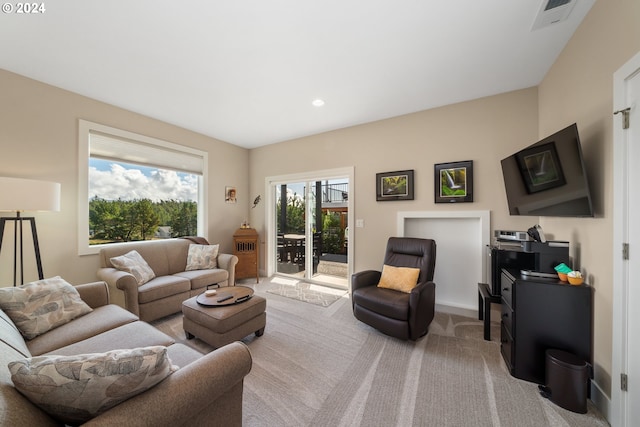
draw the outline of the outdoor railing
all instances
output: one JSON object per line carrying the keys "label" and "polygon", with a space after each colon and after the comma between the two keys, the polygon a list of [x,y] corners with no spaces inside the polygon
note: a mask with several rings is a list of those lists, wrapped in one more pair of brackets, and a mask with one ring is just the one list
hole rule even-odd
{"label": "outdoor railing", "polygon": [[348,183],[335,183],[331,184],[322,184],[322,199],[323,203],[327,203],[344,202],[348,201]]}

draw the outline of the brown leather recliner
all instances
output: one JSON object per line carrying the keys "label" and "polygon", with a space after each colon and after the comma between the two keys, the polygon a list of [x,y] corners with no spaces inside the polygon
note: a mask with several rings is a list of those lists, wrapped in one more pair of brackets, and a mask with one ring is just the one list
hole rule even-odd
{"label": "brown leather recliner", "polygon": [[381,271],[369,270],[356,273],[352,275],[352,304],[354,317],[388,335],[403,339],[415,340],[427,333],[429,324],[433,321],[435,306],[435,284],[433,280],[436,255],[436,242],[430,239],[390,237],[388,241],[384,260],[384,264],[396,267],[411,267],[420,269],[417,285],[408,293],[377,287],[381,277]]}

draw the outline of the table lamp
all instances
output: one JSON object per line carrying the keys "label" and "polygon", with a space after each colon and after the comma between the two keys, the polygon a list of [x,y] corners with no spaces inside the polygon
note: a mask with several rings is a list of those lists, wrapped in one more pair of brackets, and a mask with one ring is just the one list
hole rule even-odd
{"label": "table lamp", "polygon": [[23,238],[23,222],[30,222],[39,280],[44,278],[37,234],[35,217],[22,217],[20,212],[31,211],[60,211],[60,183],[27,179],[6,177],[0,177],[0,211],[7,211],[16,212],[16,217],[0,217],[0,254],[2,249],[5,225],[8,220],[14,222],[14,240],[13,285],[16,286],[17,278],[18,242],[20,247],[20,284],[24,283]]}

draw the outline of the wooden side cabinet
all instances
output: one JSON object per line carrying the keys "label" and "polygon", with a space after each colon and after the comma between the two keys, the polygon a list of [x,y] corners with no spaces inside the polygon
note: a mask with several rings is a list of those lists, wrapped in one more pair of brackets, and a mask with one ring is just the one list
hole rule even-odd
{"label": "wooden side cabinet", "polygon": [[234,247],[233,254],[238,257],[238,261],[235,274],[236,279],[256,277],[256,283],[259,283],[258,262],[259,240],[259,236],[255,229],[251,228],[239,228],[234,235]]}
{"label": "wooden side cabinet", "polygon": [[501,330],[501,352],[507,366],[514,377],[542,384],[545,382],[545,350],[550,349],[559,349],[573,354],[590,364],[593,364],[592,338],[593,334],[593,288],[586,284],[575,286],[559,280],[538,279],[521,277],[518,271],[503,269],[501,276],[502,315]]}

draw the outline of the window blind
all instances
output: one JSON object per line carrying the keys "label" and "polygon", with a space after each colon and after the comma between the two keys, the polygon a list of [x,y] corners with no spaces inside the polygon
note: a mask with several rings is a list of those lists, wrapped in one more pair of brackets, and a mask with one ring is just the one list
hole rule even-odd
{"label": "window blind", "polygon": [[195,153],[190,153],[186,147],[183,151],[180,147],[172,148],[169,143],[165,146],[135,141],[94,131],[89,131],[89,157],[160,168],[200,175],[204,173],[204,157]]}

